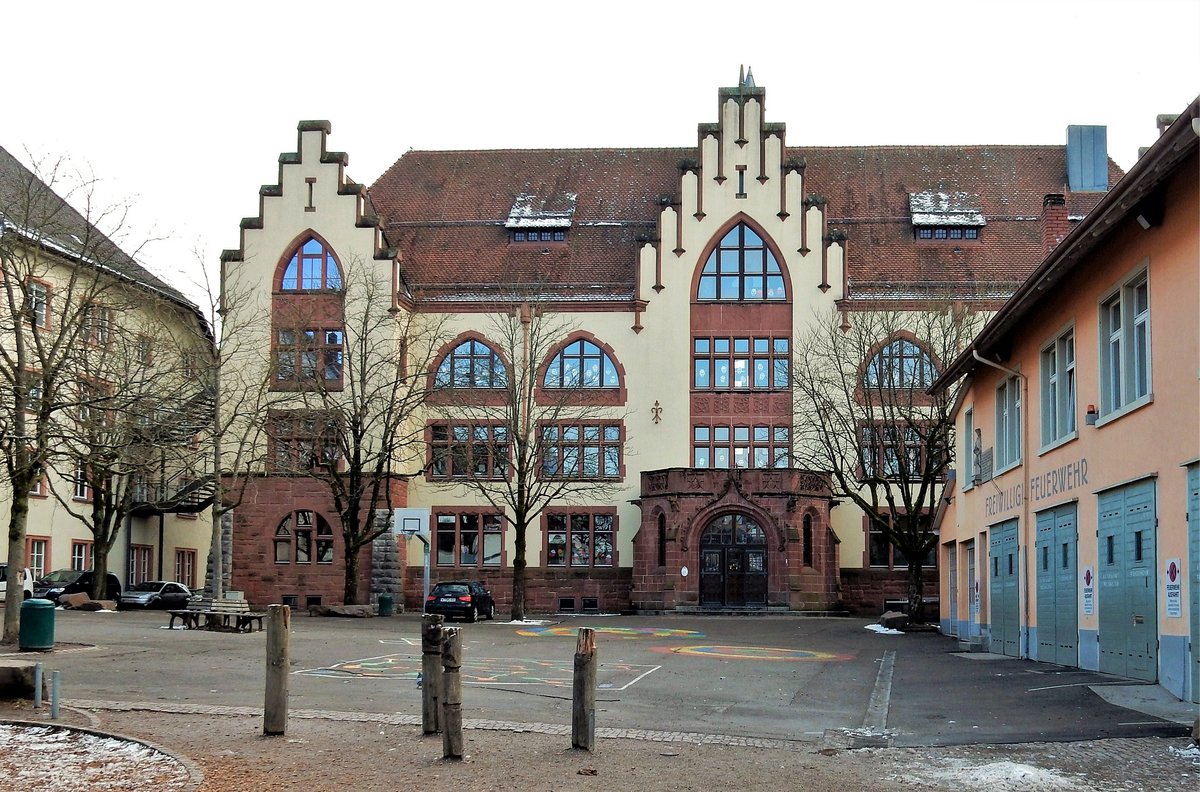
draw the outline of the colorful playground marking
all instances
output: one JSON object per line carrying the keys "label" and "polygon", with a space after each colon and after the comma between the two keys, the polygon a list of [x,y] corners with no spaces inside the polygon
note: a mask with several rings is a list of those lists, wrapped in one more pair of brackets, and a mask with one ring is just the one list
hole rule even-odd
{"label": "colorful playground marking", "polygon": [[782,662],[827,661],[852,659],[852,655],[845,655],[797,649],[788,649],[765,647],[714,645],[697,645],[678,647],[654,647],[655,652],[724,659]]}
{"label": "colorful playground marking", "polygon": [[[570,687],[573,683],[573,660],[542,660],[522,658],[478,658],[465,661],[460,670],[463,684],[487,686],[545,685],[555,687]],[[421,669],[421,656],[396,654],[348,661],[328,667],[303,670],[295,673],[302,675],[343,679],[368,679],[411,680],[415,683]],[[598,670],[597,687],[613,691],[625,690],[661,666],[654,665],[621,663],[603,663]]]}
{"label": "colorful playground marking", "polygon": [[[596,633],[623,639],[658,638],[678,638],[694,639],[706,637],[703,633],[689,630],[658,628],[594,627]],[[517,634],[528,637],[577,637],[579,626],[552,626],[550,627],[529,627],[517,630]]]}

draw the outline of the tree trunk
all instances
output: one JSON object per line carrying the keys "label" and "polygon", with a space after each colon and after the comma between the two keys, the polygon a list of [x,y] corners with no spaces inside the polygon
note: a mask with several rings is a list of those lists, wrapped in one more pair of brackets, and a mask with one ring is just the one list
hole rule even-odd
{"label": "tree trunk", "polygon": [[910,562],[907,569],[907,594],[910,620],[915,623],[921,623],[925,621],[923,611],[924,607],[923,588],[923,568],[920,561]]}
{"label": "tree trunk", "polygon": [[526,556],[525,524],[522,522],[516,526],[515,557],[513,563],[513,580],[511,616],[512,621],[523,621],[525,618]]}
{"label": "tree trunk", "polygon": [[6,591],[3,636],[3,643],[14,643],[18,640],[19,634],[21,605],[23,601],[23,586],[15,584],[17,575],[24,570],[26,556],[26,528],[28,513],[28,497],[20,493],[28,492],[30,486],[27,482],[22,488],[21,482],[14,481],[10,509],[9,536],[8,546],[9,580]]}
{"label": "tree trunk", "polygon": [[350,550],[347,544],[345,563],[345,579],[343,605],[358,605],[359,549]]}

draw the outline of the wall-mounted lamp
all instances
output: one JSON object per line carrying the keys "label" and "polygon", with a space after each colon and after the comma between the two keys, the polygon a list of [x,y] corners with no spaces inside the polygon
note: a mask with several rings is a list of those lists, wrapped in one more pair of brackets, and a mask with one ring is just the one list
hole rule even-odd
{"label": "wall-mounted lamp", "polygon": [[1085,416],[1085,423],[1089,426],[1095,426],[1098,420],[1098,412],[1096,406],[1092,404],[1088,404]]}

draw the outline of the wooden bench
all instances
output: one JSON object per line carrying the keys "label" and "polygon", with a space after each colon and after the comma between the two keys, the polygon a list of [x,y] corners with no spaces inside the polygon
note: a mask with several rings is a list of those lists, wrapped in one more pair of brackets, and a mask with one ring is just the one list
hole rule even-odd
{"label": "wooden bench", "polygon": [[268,614],[261,612],[230,612],[188,609],[189,610],[169,610],[170,620],[169,627],[173,629],[177,619],[185,629],[202,629],[217,631],[247,633],[255,631],[263,631],[263,618]]}

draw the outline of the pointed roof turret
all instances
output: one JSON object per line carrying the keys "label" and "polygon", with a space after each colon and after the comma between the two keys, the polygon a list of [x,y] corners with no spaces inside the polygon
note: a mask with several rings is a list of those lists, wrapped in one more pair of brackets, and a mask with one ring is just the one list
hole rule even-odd
{"label": "pointed roof turret", "polygon": [[740,87],[745,88],[751,88],[756,87],[752,71],[752,67],[747,67],[744,79],[740,80]]}

